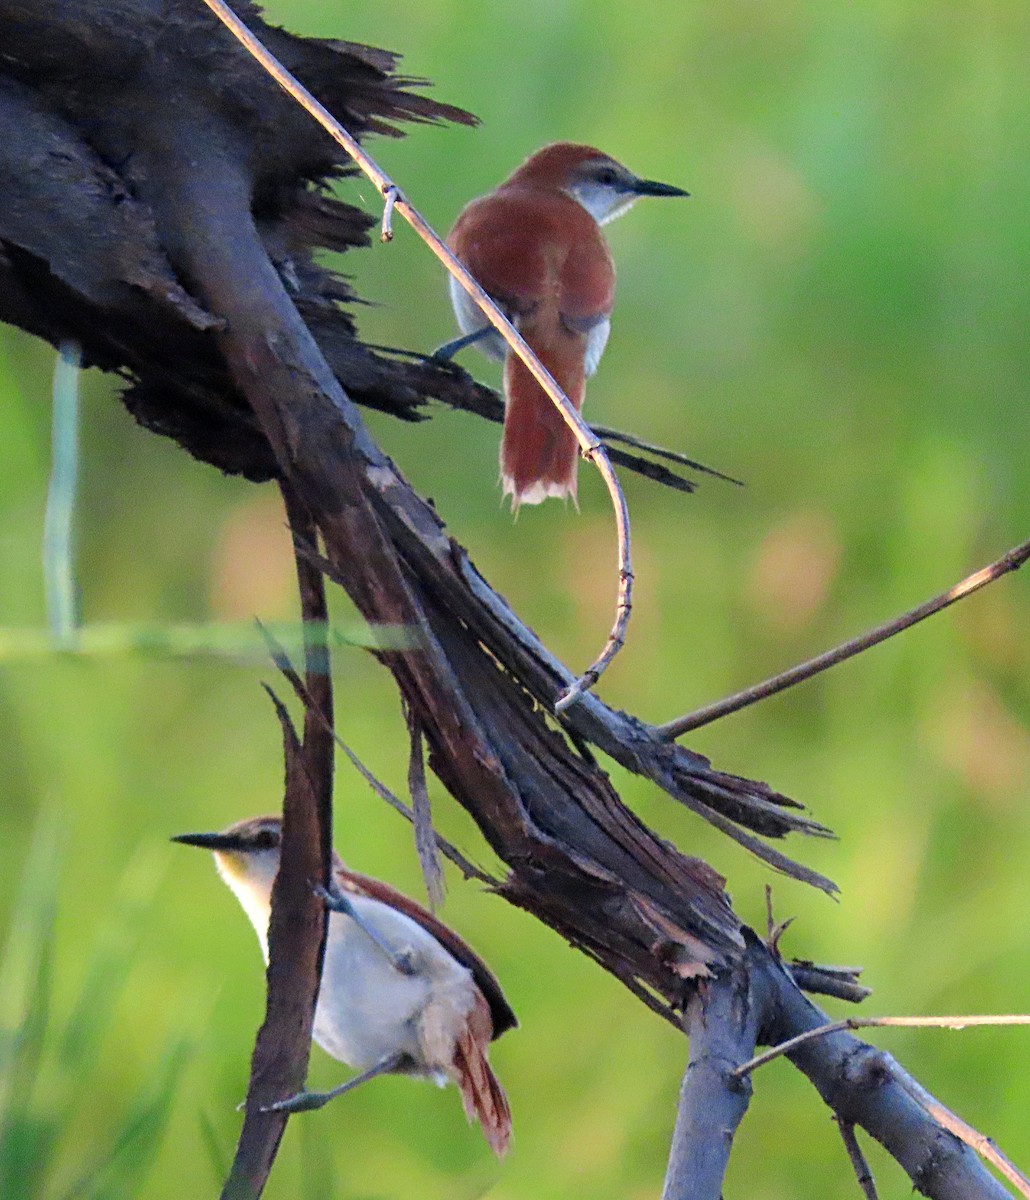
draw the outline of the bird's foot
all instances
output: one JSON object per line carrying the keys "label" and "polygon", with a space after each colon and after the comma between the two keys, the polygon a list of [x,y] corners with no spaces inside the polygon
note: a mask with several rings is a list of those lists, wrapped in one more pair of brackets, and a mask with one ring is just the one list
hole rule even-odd
{"label": "bird's foot", "polygon": [[260,1111],[264,1113],[280,1112],[295,1113],[306,1111],[314,1111],[321,1108],[333,1098],[336,1093],[332,1092],[314,1092],[302,1091],[290,1097],[261,1107]]}
{"label": "bird's foot", "polygon": [[293,1113],[320,1109],[331,1100],[382,1074],[393,1072],[401,1066],[405,1056],[400,1053],[385,1056],[371,1067],[335,1088],[325,1092],[311,1092],[304,1090],[292,1096],[259,1108],[262,1113],[278,1112]]}
{"label": "bird's foot", "polygon": [[449,363],[456,353],[470,345],[474,344],[493,332],[492,326],[487,325],[482,328],[454,339],[441,346],[429,356],[429,361],[439,363]]}

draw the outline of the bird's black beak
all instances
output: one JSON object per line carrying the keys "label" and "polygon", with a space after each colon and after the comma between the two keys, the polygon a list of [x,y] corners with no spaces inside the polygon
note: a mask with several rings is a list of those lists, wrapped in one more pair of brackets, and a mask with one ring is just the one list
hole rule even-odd
{"label": "bird's black beak", "polygon": [[642,196],[673,197],[688,197],[691,193],[672,185],[650,180],[637,179],[632,186],[632,191],[636,194]]}
{"label": "bird's black beak", "polygon": [[220,833],[195,833],[175,836],[170,839],[175,842],[206,849],[213,851],[239,851],[245,848],[241,838],[237,835]]}

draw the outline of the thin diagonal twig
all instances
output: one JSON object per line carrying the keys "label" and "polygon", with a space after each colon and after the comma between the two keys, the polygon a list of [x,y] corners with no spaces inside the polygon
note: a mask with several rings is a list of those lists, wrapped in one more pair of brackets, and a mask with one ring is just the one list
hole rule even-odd
{"label": "thin diagonal twig", "polygon": [[680,452],[662,447],[633,435],[605,426],[593,425],[593,432],[607,442],[621,443],[674,463],[691,468],[705,474],[740,487],[745,486],[742,481],[711,467],[692,459]]}
{"label": "thin diagonal twig", "polygon": [[[334,728],[330,731],[336,744],[377,796],[414,825],[415,815],[411,808],[401,800],[365,766]],[[285,649],[262,622],[256,621],[257,625],[265,640],[274,663],[290,684],[301,703],[307,708],[312,704],[309,691],[294,667]],[[475,879],[491,888],[498,887],[498,880],[474,864],[437,831],[434,835],[437,847],[462,873],[466,879]]]}
{"label": "thin diagonal twig", "polygon": [[854,1124],[834,1113],[834,1119],[838,1125],[845,1148],[855,1173],[857,1181],[867,1200],[878,1200],[878,1194],[869,1164],[858,1142]]}
{"label": "thin diagonal twig", "polygon": [[770,1048],[734,1069],[734,1076],[741,1077],[777,1058],[792,1051],[805,1042],[836,1032],[866,1028],[894,1027],[937,1028],[960,1030],[970,1027],[993,1026],[1019,1026],[1030,1025],[1030,1014],[977,1014],[973,1015],[945,1016],[850,1017],[808,1030]]}
{"label": "thin diagonal twig", "polygon": [[[411,808],[398,797],[374,775],[339,736],[335,734],[336,744],[347,757],[353,766],[375,793],[391,807],[414,825],[415,815]],[[462,873],[466,879],[474,879],[490,888],[497,888],[498,880],[474,864],[451,843],[438,832],[434,832],[436,846]]]}
{"label": "thin diagonal twig", "polygon": [[731,696],[657,727],[658,733],[671,740],[791,687],[892,637],[986,586],[1006,574],[1017,570],[1030,560],[1030,539],[1015,547],[993,563],[973,573],[946,591],[902,615],[825,653]]}
{"label": "thin diagonal twig", "polygon": [[390,219],[394,210],[402,215],[453,277],[457,279],[511,349],[519,357],[562,416],[576,438],[582,454],[600,473],[608,489],[615,515],[618,549],[618,591],[615,618],[604,647],[594,662],[555,700],[555,712],[563,712],[582,694],[592,688],[623,645],[632,609],[633,572],[631,565],[630,519],[625,497],[602,442],[587,425],[551,375],[489,295],[449,250],[445,243],[359,143],[278,60],[247,27],[223,0],[202,0],[205,4],[279,85],[324,128],[377,187],[387,206],[383,216],[382,237],[387,241],[392,235]]}
{"label": "thin diagonal twig", "polygon": [[1004,1154],[990,1137],[981,1133],[939,1101],[913,1078],[903,1071],[898,1073],[899,1082],[911,1096],[936,1120],[998,1170],[1022,1195],[1030,1200],[1030,1179]]}

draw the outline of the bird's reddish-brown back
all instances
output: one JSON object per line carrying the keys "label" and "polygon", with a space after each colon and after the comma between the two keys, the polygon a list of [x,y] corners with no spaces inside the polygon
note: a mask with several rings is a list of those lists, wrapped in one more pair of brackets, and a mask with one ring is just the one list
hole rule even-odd
{"label": "bird's reddish-brown back", "polygon": [[609,250],[597,223],[576,200],[560,191],[510,182],[491,194],[470,203],[461,214],[448,240],[452,249],[486,291],[516,318],[530,318],[537,307],[556,308],[558,315],[577,325],[585,319],[608,316],[614,302],[615,270]]}

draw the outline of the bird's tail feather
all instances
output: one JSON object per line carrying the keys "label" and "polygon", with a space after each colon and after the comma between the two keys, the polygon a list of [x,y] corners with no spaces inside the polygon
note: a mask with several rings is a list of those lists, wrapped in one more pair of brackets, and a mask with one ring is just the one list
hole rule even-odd
{"label": "bird's tail feather", "polygon": [[485,1022],[471,1021],[461,1032],[454,1052],[453,1069],[468,1119],[478,1121],[491,1148],[500,1159],[509,1149],[512,1131],[511,1113],[504,1089],[492,1071],[486,1055],[490,1034],[489,1011],[484,1002]]}
{"label": "bird's tail feather", "polygon": [[[550,497],[570,497],[576,501],[578,448],[575,436],[553,403],[517,356],[509,353],[505,368],[505,419],[500,458],[501,475],[504,494],[512,496],[513,507],[516,511],[521,504],[537,504]],[[578,346],[572,355],[558,351],[536,350],[541,362],[560,384],[577,411],[582,408],[585,381],[582,350]]]}

